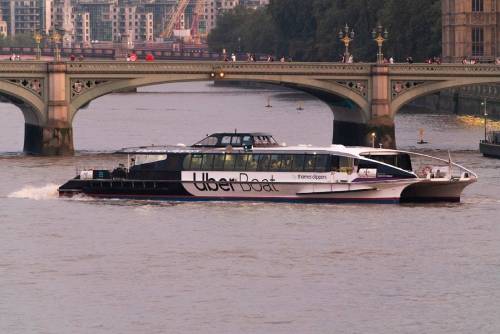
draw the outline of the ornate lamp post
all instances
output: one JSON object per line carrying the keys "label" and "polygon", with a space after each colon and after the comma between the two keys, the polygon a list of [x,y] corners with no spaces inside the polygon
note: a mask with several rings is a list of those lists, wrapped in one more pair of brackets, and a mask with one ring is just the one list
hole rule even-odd
{"label": "ornate lamp post", "polygon": [[33,37],[35,41],[36,45],[36,60],[40,60],[41,58],[41,53],[40,44],[43,36],[40,33],[36,32],[35,32]]}
{"label": "ornate lamp post", "polygon": [[349,51],[349,46],[350,42],[354,39],[355,35],[354,31],[350,29],[350,27],[346,24],[344,28],[340,30],[338,37],[344,44],[345,45],[344,62],[347,62],[350,56]]}
{"label": "ornate lamp post", "polygon": [[51,38],[54,44],[54,60],[57,62],[61,61],[60,49],[59,48],[59,43],[61,39],[61,36],[55,29],[51,36]]}
{"label": "ornate lamp post", "polygon": [[374,28],[372,32],[372,36],[375,42],[377,43],[378,47],[377,59],[377,63],[383,63],[384,61],[384,57],[382,51],[382,47],[384,42],[388,39],[389,35],[387,29],[384,30],[381,24],[377,24],[379,25],[375,28]]}
{"label": "ornate lamp post", "polygon": [[487,101],[485,97],[484,101],[481,102],[481,106],[484,107],[483,116],[484,114],[484,141],[487,142],[487,115],[488,117],[487,108]]}

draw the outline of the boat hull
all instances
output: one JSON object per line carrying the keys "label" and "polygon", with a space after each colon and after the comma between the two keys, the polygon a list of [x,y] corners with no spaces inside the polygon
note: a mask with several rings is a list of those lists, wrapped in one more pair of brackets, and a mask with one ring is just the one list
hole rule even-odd
{"label": "boat hull", "polygon": [[60,196],[70,197],[80,194],[101,198],[122,198],[144,200],[189,201],[233,201],[274,202],[321,203],[354,203],[358,202],[381,203],[399,203],[402,191],[415,180],[402,180],[379,182],[353,183],[331,183],[311,184],[289,183],[235,183],[230,186],[216,187],[216,183],[174,182],[151,181],[83,180],[73,179],[59,188]]}
{"label": "boat hull", "polygon": [[465,187],[474,182],[474,180],[436,180],[428,179],[408,186],[401,194],[401,202],[460,202],[461,195]]}
{"label": "boat hull", "polygon": [[479,146],[480,153],[487,157],[498,158],[500,158],[500,144],[496,144],[481,142]]}

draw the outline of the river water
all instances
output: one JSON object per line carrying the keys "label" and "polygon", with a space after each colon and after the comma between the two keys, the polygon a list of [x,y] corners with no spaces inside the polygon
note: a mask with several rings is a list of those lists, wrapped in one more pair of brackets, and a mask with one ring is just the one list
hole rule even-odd
{"label": "river water", "polygon": [[[120,158],[108,153],[130,145],[191,143],[214,131],[268,131],[289,144],[330,144],[333,117],[329,109],[317,100],[295,92],[211,86],[202,82],[151,87],[136,94],[109,95],[96,100],[76,116],[74,131],[77,156],[61,158],[28,157],[21,155],[24,125],[21,112],[11,105],[0,104],[0,292],[0,333],[458,333],[500,333],[500,220],[500,160],[483,158],[476,150],[484,129],[463,124],[453,115],[401,114],[396,118],[398,147],[445,156],[450,149],[453,159],[479,173],[479,181],[466,189],[460,204],[402,205],[314,205],[234,203],[171,203],[57,198],[57,186],[74,176],[76,166],[113,167]],[[425,128],[428,145],[416,147],[419,128]],[[273,108],[264,108],[269,97]],[[304,111],[295,110],[300,103]]]}

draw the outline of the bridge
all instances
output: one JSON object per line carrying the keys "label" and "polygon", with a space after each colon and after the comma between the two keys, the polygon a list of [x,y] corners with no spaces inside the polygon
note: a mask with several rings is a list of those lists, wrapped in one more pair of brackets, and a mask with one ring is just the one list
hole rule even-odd
{"label": "bridge", "polygon": [[334,115],[332,142],[349,145],[371,145],[373,133],[377,142],[386,147],[395,147],[394,117],[401,107],[419,97],[449,88],[480,84],[500,83],[500,66],[486,65],[369,64],[249,62],[169,61],[147,62],[95,61],[71,62],[52,62],[22,61],[18,62],[0,62],[0,101],[12,103],[20,108],[25,120],[24,152],[45,155],[64,155],[73,153],[72,122],[77,112],[93,100],[101,96],[126,89],[175,82],[220,80],[261,82],[283,86],[306,92],[325,102],[331,109]]}

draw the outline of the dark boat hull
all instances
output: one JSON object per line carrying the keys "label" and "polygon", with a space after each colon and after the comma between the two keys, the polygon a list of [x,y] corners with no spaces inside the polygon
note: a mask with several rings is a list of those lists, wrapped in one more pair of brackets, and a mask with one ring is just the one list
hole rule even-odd
{"label": "dark boat hull", "polygon": [[[83,195],[98,198],[117,198],[135,200],[186,201],[237,201],[270,202],[311,203],[399,203],[399,195],[404,186],[400,186],[401,190],[397,191],[398,196],[392,193],[387,196],[376,197],[372,195],[363,195],[363,192],[356,190],[345,192],[334,192],[328,193],[322,192],[303,194],[292,191],[283,191],[278,194],[270,194],[258,196],[254,193],[250,195],[238,194],[226,195],[222,193],[207,195],[191,193],[188,189],[192,185],[191,183],[185,184],[179,181],[152,181],[130,180],[81,180],[76,178],[69,181],[58,189],[60,197],[71,197],[79,195]],[[287,186],[282,184],[281,187],[303,187],[304,185]],[[371,192],[378,192],[374,188]]]}
{"label": "dark boat hull", "polygon": [[487,157],[498,158],[500,158],[500,144],[496,144],[481,142],[479,146],[480,153]]}

